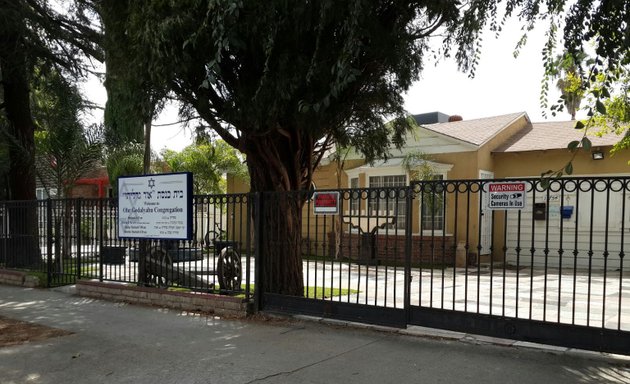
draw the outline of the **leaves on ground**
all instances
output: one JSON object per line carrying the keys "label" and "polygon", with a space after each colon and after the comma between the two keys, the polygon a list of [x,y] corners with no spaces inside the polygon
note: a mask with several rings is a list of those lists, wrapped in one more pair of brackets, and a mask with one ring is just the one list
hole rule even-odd
{"label": "leaves on ground", "polygon": [[66,336],[72,334],[71,332],[42,325],[21,321],[0,316],[0,347],[3,347],[22,344],[34,341],[39,341],[54,337]]}

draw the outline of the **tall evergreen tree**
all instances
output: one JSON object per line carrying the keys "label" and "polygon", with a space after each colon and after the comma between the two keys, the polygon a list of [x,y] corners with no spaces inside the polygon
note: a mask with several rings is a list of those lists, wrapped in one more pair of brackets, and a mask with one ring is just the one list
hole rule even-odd
{"label": "tall evergreen tree", "polygon": [[167,91],[160,81],[153,81],[148,70],[149,60],[145,47],[139,44],[133,44],[128,32],[131,15],[129,9],[130,0],[103,0],[98,2],[98,10],[105,34],[103,45],[106,61],[106,78],[105,82],[108,98],[105,111],[106,140],[110,148],[123,146],[130,142],[139,143],[144,143],[143,169],[145,173],[149,173],[151,164],[151,141],[152,121],[163,108]]}
{"label": "tall evergreen tree", "polygon": [[[98,47],[99,33],[92,28],[89,3],[81,1],[72,2],[66,9],[58,10],[45,0],[0,0],[0,83],[2,100],[0,100],[0,137],[8,148],[9,168],[6,174],[7,198],[14,200],[35,200],[35,147],[34,136],[36,128],[31,105],[31,85],[36,67],[54,69],[65,76],[78,76],[86,70],[83,59],[86,55],[101,57]],[[10,234],[8,246],[12,254],[21,255],[11,266],[22,267],[39,263],[39,250],[37,244],[37,213],[33,205],[22,207],[12,206],[8,213]],[[18,239],[31,239],[26,241],[18,241]]]}
{"label": "tall evergreen tree", "polygon": [[100,38],[98,32],[92,28],[89,7],[83,2],[72,3],[71,7],[59,11],[54,9],[49,2],[41,0],[0,0],[0,66],[2,93],[1,111],[7,120],[1,133],[3,138],[9,145],[9,154],[11,165],[8,175],[9,199],[28,200],[35,198],[34,144],[35,127],[30,102],[30,82],[36,66],[55,68],[65,75],[72,76],[84,73],[86,67],[83,58],[87,55],[94,57],[101,57],[97,44]]}

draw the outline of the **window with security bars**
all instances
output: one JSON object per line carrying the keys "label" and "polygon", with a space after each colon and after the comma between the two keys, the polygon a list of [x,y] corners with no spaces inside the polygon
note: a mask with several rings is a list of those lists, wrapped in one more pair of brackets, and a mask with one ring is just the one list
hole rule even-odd
{"label": "window with security bars", "polygon": [[[368,203],[369,216],[387,217],[388,221],[394,214],[396,217],[396,229],[405,229],[406,200],[402,191],[393,190],[388,191],[371,191]],[[369,176],[369,188],[376,188],[405,187],[407,184],[406,175],[389,175],[385,176]]]}
{"label": "window with security bars", "polygon": [[[421,220],[421,231],[444,231],[444,186],[439,182],[437,183],[430,183],[424,184],[424,189],[421,198],[422,209]],[[435,180],[443,180],[443,175],[434,175],[432,179]]]}

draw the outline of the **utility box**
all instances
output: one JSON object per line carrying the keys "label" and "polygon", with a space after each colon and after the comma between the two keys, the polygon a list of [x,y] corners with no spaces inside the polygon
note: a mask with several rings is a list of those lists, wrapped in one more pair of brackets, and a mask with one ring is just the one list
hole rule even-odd
{"label": "utility box", "polygon": [[574,209],[574,207],[572,206],[562,206],[561,209],[561,217],[564,219],[570,219],[573,213]]}
{"label": "utility box", "polygon": [[546,203],[534,203],[533,212],[534,220],[546,220],[546,211],[547,211],[546,207]]}

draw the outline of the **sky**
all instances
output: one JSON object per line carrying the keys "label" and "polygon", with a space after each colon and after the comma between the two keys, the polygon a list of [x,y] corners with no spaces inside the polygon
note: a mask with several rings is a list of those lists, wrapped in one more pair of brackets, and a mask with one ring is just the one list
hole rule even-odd
{"label": "sky", "polygon": [[[488,32],[483,35],[483,44],[479,62],[474,78],[469,78],[467,74],[459,72],[453,59],[448,59],[436,64],[427,64],[419,80],[405,96],[405,109],[413,114],[436,111],[442,112],[448,115],[461,115],[465,120],[506,114],[525,111],[533,122],[539,122],[547,120],[570,120],[570,115],[565,112],[553,117],[548,110],[545,119],[540,103],[541,82],[543,78],[542,48],[546,39],[544,28],[538,28],[528,34],[528,42],[516,59],[513,54],[517,42],[522,34],[519,22],[509,23],[497,39],[494,34]],[[559,92],[550,84],[549,97],[549,107],[559,99]]]}
{"label": "sky", "polygon": [[[490,32],[483,34],[483,45],[475,77],[471,79],[468,75],[457,70],[454,60],[450,59],[443,60],[438,63],[427,61],[420,80],[416,82],[404,96],[406,110],[412,114],[438,111],[450,115],[460,115],[466,120],[525,111],[533,122],[545,121],[539,101],[543,71],[541,53],[544,42],[544,28],[538,28],[528,34],[528,42],[516,59],[513,55],[514,48],[522,33],[518,22],[509,22],[498,39]],[[176,107],[172,106],[164,110],[154,123],[152,134],[152,149],[158,152],[164,148],[179,150],[192,143],[192,133],[178,126],[159,126],[178,121]],[[83,86],[92,101],[104,106],[106,98],[105,91],[99,79],[92,79]],[[564,112],[553,118],[548,111],[546,120],[570,120],[570,115]],[[559,97],[554,87],[550,86],[549,106]],[[96,111],[92,118],[98,121],[102,119],[102,111]]]}

